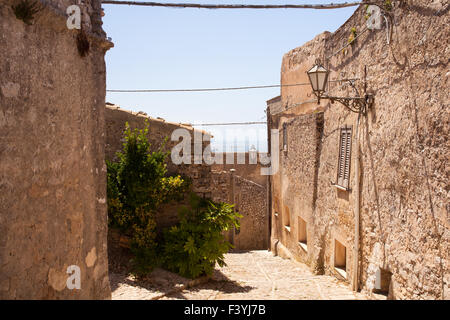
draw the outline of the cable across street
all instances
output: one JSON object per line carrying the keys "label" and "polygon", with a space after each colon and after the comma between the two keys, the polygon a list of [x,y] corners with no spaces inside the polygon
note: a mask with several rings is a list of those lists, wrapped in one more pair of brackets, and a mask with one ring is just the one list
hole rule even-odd
{"label": "cable across street", "polygon": [[258,121],[256,122],[241,122],[223,123],[207,123],[201,124],[203,123],[195,124],[191,124],[191,126],[221,126],[240,125],[258,125],[267,124],[267,122],[262,122]]}
{"label": "cable across street", "polygon": [[104,4],[142,6],[160,7],[181,8],[215,9],[334,9],[358,6],[362,4],[366,4],[368,2],[349,2],[341,3],[319,4],[292,4],[270,5],[242,4],[207,4],[185,3],[171,3],[149,2],[125,1],[105,0],[101,2]]}
{"label": "cable across street", "polygon": [[[182,89],[110,89],[106,90],[107,92],[118,93],[153,93],[176,92],[197,92],[220,91],[244,90],[255,89],[278,88],[282,87],[305,86],[310,86],[310,82],[306,83],[302,83],[279,85],[281,84],[275,85],[247,86],[235,87],[211,88],[204,88]],[[332,80],[329,82],[337,82],[354,81],[359,79],[342,79],[338,80]]]}
{"label": "cable across street", "polygon": [[222,91],[237,90],[258,89],[271,88],[275,88],[283,86],[298,86],[309,85],[309,83],[297,83],[299,84],[283,85],[274,85],[252,86],[235,87],[213,88],[207,88],[185,89],[145,89],[139,90],[141,89],[121,90],[105,90],[108,92],[194,92],[217,91]]}

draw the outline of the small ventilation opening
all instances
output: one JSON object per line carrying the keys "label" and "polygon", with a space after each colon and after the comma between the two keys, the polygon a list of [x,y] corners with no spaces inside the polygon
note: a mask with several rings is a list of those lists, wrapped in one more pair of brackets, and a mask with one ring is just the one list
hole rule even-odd
{"label": "small ventilation opening", "polygon": [[306,251],[307,251],[307,224],[305,220],[299,217],[298,220],[298,242],[301,247]]}
{"label": "small ventilation opening", "polygon": [[279,204],[279,200],[277,196],[274,195],[273,198],[273,208],[272,206],[274,213],[274,215],[277,219],[279,216],[280,208]]}
{"label": "small ventilation opening", "polygon": [[290,212],[288,207],[286,205],[284,208],[284,213],[283,222],[286,230],[290,232]]}
{"label": "small ventilation opening", "polygon": [[347,278],[346,269],[346,248],[343,244],[336,240],[335,241],[335,245],[334,266],[336,270],[339,274],[345,278]]}
{"label": "small ventilation opening", "polygon": [[387,296],[389,295],[389,291],[391,283],[392,274],[390,271],[380,268],[379,268],[376,273],[375,287],[374,288],[373,292],[379,294],[381,294]]}

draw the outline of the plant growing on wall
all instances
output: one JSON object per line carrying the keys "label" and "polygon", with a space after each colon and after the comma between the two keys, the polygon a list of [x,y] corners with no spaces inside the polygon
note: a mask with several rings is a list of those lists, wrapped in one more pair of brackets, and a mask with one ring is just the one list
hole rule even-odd
{"label": "plant growing on wall", "polygon": [[13,5],[12,8],[17,19],[18,19],[22,20],[25,24],[30,25],[31,25],[34,18],[34,15],[40,11],[41,9],[38,2],[37,1],[25,0],[21,0],[17,5]]}
{"label": "plant growing on wall", "polygon": [[354,44],[355,40],[357,36],[357,32],[355,27],[353,27],[352,26],[350,35],[348,39],[348,44]]}
{"label": "plant growing on wall", "polygon": [[385,0],[384,3],[384,9],[387,11],[391,11],[393,8],[392,0]]}
{"label": "plant growing on wall", "polygon": [[135,256],[133,265],[136,273],[140,275],[148,273],[156,263],[156,232],[155,211],[164,203],[174,200],[181,200],[189,188],[189,184],[179,176],[166,176],[167,171],[165,161],[169,153],[164,153],[162,149],[164,145],[156,152],[150,152],[150,144],[147,138],[149,125],[147,121],[144,130],[131,130],[127,122],[124,134],[125,140],[122,151],[117,154],[119,159],[116,163],[107,161],[107,189],[109,225],[119,229],[122,233],[130,236],[130,247]]}
{"label": "plant growing on wall", "polygon": [[348,51],[347,49],[348,45],[353,45],[355,42],[357,36],[357,32],[355,27],[354,27],[352,28],[351,28],[349,37],[347,41],[347,45],[342,49],[342,53],[344,56],[346,55]]}
{"label": "plant growing on wall", "polygon": [[83,30],[80,30],[77,35],[76,40],[77,48],[80,55],[82,57],[86,56],[89,53],[90,45],[88,38]]}
{"label": "plant growing on wall", "polygon": [[367,20],[370,18],[370,17],[372,13],[370,12],[369,11],[369,5],[366,4],[365,7],[365,12],[366,12],[364,17],[366,21]]}
{"label": "plant growing on wall", "polygon": [[194,194],[190,194],[189,207],[185,207],[180,210],[180,223],[172,228],[165,230],[163,246],[163,259],[165,267],[172,271],[189,278],[194,278],[204,275],[211,275],[217,262],[221,266],[225,266],[224,254],[230,250],[233,246],[225,240],[223,232],[235,228],[239,229],[240,225],[239,220],[242,216],[233,210],[233,205],[225,203],[216,203],[207,199],[201,198]]}

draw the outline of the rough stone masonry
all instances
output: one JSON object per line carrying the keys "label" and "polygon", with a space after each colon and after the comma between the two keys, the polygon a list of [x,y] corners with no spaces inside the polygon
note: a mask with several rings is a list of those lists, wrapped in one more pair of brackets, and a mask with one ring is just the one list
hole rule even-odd
{"label": "rough stone masonry", "polygon": [[[36,14],[29,25],[16,17],[11,6],[17,5],[18,1],[0,0],[0,140],[0,299],[110,299],[107,260],[106,169],[104,157],[105,52],[112,46],[102,29],[101,14],[101,2],[97,0],[88,0],[79,5],[77,1],[40,1],[41,10]],[[82,26],[90,47],[89,51],[83,58],[80,54],[77,44],[78,29],[69,30],[66,25],[66,8],[77,3],[83,12]],[[66,282],[70,275],[66,272],[70,266],[79,266],[81,289],[69,289]]]}

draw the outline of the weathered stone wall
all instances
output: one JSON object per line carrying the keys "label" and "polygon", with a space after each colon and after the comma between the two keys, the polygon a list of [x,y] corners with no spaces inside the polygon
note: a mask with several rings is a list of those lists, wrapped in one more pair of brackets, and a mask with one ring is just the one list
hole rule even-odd
{"label": "weathered stone wall", "polygon": [[270,114],[273,115],[277,114],[283,111],[283,107],[281,101],[281,96],[277,96],[265,102],[270,110]]}
{"label": "weathered stone wall", "polygon": [[253,160],[248,152],[244,153],[234,153],[234,164],[227,164],[226,162],[227,156],[224,152],[223,157],[223,164],[212,164],[212,170],[217,171],[229,171],[230,169],[234,169],[236,175],[243,177],[247,179],[255,182],[261,185],[267,185],[267,176],[261,174],[261,170],[262,166],[259,160],[254,164],[255,160]]}
{"label": "weathered stone wall", "polygon": [[228,171],[211,171],[211,181],[210,196],[212,200],[220,202],[225,202],[232,203],[234,202],[233,191],[233,174]]}
{"label": "weathered stone wall", "polygon": [[234,240],[234,245],[237,250],[250,250],[267,249],[269,246],[269,230],[267,204],[267,192],[265,186],[238,176],[235,176],[235,188],[234,193],[236,209],[243,217],[241,219],[241,226],[239,231],[235,231]]}
{"label": "weathered stone wall", "polygon": [[[355,170],[356,136],[360,142],[360,236],[358,258],[358,286],[370,292],[374,289],[377,270],[392,273],[389,296],[398,299],[421,299],[450,298],[450,221],[448,213],[449,172],[445,165],[449,158],[448,57],[449,8],[446,1],[428,1],[402,2],[394,1],[394,9],[389,12],[393,20],[393,30],[388,45],[385,22],[382,30],[365,32],[365,7],[360,7],[350,19],[334,33],[325,33],[284,56],[282,67],[282,84],[308,82],[305,72],[313,65],[316,58],[337,53],[324,63],[331,71],[331,80],[364,77],[364,68],[367,67],[367,89],[375,95],[375,104],[366,117],[362,117],[356,131],[357,115],[349,112],[339,103],[329,104],[329,100],[322,100],[321,104],[314,103],[310,87],[282,87],[282,104],[287,110],[273,120],[273,127],[281,129],[282,118],[296,117],[316,111],[324,111],[324,125],[318,164],[317,186],[308,192],[287,191],[282,176],[280,185],[272,184],[274,192],[273,199],[279,198],[280,206],[296,197],[307,200],[316,192],[313,226],[309,227],[308,253],[313,259],[309,261],[316,271],[338,275],[334,269],[335,239],[346,246],[347,281],[351,280],[355,273],[354,267],[355,215],[357,211]],[[338,162],[339,128],[347,125],[353,125],[350,191],[343,191],[332,186],[330,182],[335,182]],[[330,96],[355,96],[351,86],[332,82],[329,88]],[[344,50],[340,50],[347,42],[353,27],[361,34],[353,45]],[[303,177],[300,172],[288,173],[290,182]],[[310,134],[307,128],[297,134],[303,138]],[[363,81],[356,81],[357,88],[363,92]],[[300,148],[306,152],[312,148],[301,144]],[[293,250],[289,250],[297,259],[303,258]],[[298,210],[294,216],[302,214]]]}
{"label": "weathered stone wall", "polygon": [[269,227],[267,205],[267,190],[265,185],[261,185],[237,175],[229,171],[211,171],[211,198],[215,201],[221,201],[235,204],[235,210],[243,216],[240,221],[241,225],[240,230],[232,230],[227,233],[227,240],[233,244],[236,250],[250,250],[267,249],[269,246]]}
{"label": "weathered stone wall", "polygon": [[[105,35],[101,27],[100,0],[87,1],[81,6],[83,10],[83,27],[90,43],[90,50],[87,56],[81,57],[77,49],[76,38],[78,30],[69,31],[66,26],[66,8],[76,1],[41,1],[43,8],[35,17],[32,25],[27,25],[14,15],[11,5],[19,2],[1,0],[0,5],[0,143],[0,299],[104,299],[110,297],[107,260],[106,171],[104,156],[104,147],[105,51],[112,45],[104,39]],[[77,265],[81,271],[81,290],[70,290],[66,287],[67,267]]]}
{"label": "weathered stone wall", "polygon": [[[314,208],[317,196],[316,192],[317,188],[318,171],[323,125],[323,113],[314,113],[292,118],[281,117],[281,126],[286,125],[287,143],[287,150],[280,150],[280,170],[274,178],[279,180],[280,189],[274,205],[277,215],[273,217],[274,221],[279,227],[277,240],[280,240],[283,245],[298,257],[300,261],[312,263],[318,259],[313,255],[315,250],[310,250],[301,245],[299,240],[300,224],[306,222],[309,231],[313,229],[315,217]],[[307,246],[311,249],[314,243],[308,240]],[[279,139],[283,141],[283,130]],[[282,199],[281,203],[278,199]]]}

